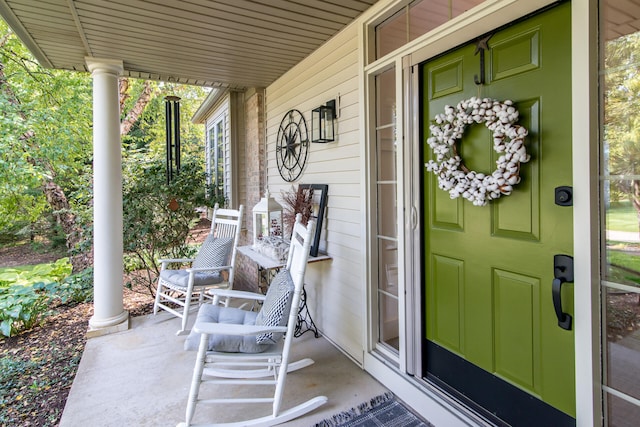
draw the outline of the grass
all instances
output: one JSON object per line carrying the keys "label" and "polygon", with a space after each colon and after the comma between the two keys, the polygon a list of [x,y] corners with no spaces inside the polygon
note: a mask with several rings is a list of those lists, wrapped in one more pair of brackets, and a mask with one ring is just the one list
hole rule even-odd
{"label": "grass", "polygon": [[[635,286],[640,285],[640,247],[639,243],[625,242],[607,241],[607,249],[606,254],[608,267],[606,275],[608,280]],[[617,231],[632,232],[639,233],[638,213],[630,201],[621,201],[619,202],[612,202],[606,212],[606,230]]]}
{"label": "grass", "polygon": [[615,231],[635,232],[639,232],[639,226],[638,213],[630,201],[622,201],[620,202],[612,202],[607,210],[606,221],[607,229]]}
{"label": "grass", "polygon": [[613,250],[609,250],[607,253],[607,263],[609,266],[607,273],[607,280],[634,286],[640,285],[640,258],[635,254]]}

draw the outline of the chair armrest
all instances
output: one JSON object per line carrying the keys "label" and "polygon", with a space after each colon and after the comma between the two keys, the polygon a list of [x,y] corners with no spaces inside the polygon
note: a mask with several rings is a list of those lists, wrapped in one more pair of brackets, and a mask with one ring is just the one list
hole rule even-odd
{"label": "chair armrest", "polygon": [[179,259],[161,259],[157,260],[161,263],[161,270],[165,270],[167,265],[167,264],[174,263],[189,263],[194,261],[194,259],[190,258],[181,258]]}
{"label": "chair armrest", "polygon": [[266,295],[261,294],[252,292],[227,289],[211,289],[208,293],[213,296],[226,297],[246,299],[256,300],[261,301],[265,301]]}
{"label": "chair armrest", "polygon": [[185,269],[188,272],[192,272],[190,271],[197,272],[204,272],[215,271],[228,270],[234,268],[231,266],[222,266],[218,267],[205,267],[193,268],[193,267]]}
{"label": "chair armrest", "polygon": [[193,329],[197,333],[245,336],[255,335],[272,332],[287,332],[287,326],[273,326],[251,325],[242,325],[207,322],[196,322]]}
{"label": "chair armrest", "polygon": [[180,263],[193,262],[194,260],[194,258],[181,258],[179,259],[162,259],[158,260],[159,262],[176,263]]}
{"label": "chair armrest", "polygon": [[164,270],[166,269],[168,264],[177,263],[185,264],[189,262],[193,262],[193,258],[165,258],[163,259],[159,259],[158,262],[160,262],[160,270]]}

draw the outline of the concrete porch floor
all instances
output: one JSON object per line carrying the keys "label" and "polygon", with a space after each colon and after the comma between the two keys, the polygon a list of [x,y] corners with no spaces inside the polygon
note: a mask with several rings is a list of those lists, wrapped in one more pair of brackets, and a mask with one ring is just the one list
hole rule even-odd
{"label": "concrete porch floor", "polygon": [[[132,318],[129,330],[88,340],[60,422],[60,427],[95,426],[173,426],[183,421],[196,352],[182,350],[186,336],[175,336],[180,320],[164,312],[155,316],[151,315]],[[324,395],[328,397],[328,403],[305,416],[281,425],[292,426],[311,426],[324,419],[353,407],[387,391],[384,387],[322,337],[317,339],[309,332],[293,341],[292,360],[302,357],[310,357],[315,361],[314,365],[288,375],[282,409],[288,409],[315,396]],[[194,423],[239,421],[270,414],[271,404],[228,404],[223,407],[219,405],[203,405],[197,408]],[[272,388],[266,388],[265,393],[272,395]]]}

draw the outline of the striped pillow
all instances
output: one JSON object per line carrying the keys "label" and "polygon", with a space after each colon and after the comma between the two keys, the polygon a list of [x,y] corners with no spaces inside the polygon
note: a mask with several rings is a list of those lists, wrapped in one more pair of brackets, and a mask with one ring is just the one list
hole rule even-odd
{"label": "striped pillow", "polygon": [[209,234],[203,243],[192,265],[193,268],[198,268],[217,267],[229,265],[232,251],[233,239],[231,238],[217,238],[210,234]]}

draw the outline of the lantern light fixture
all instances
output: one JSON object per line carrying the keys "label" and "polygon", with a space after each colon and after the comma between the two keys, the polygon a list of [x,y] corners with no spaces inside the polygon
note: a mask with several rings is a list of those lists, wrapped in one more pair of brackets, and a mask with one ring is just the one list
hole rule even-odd
{"label": "lantern light fixture", "polygon": [[328,101],[325,105],[322,105],[312,110],[312,135],[311,142],[323,143],[335,141],[334,128],[334,121],[336,117],[336,99]]}
{"label": "lantern light fixture", "polygon": [[254,207],[252,211],[253,215],[253,234],[254,248],[264,237],[275,236],[282,237],[283,233],[282,213],[283,209],[281,205],[274,199],[270,195],[270,194],[267,188],[265,195]]}

